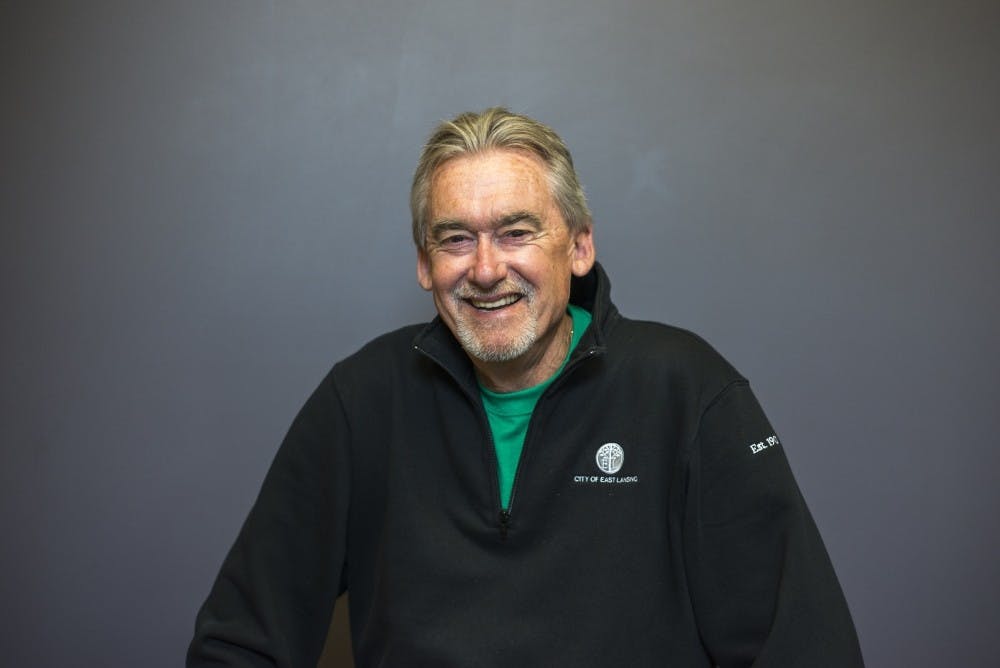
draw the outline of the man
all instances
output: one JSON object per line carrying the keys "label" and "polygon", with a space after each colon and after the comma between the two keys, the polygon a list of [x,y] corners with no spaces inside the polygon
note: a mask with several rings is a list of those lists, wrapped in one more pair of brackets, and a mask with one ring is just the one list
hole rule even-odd
{"label": "man", "polygon": [[702,340],[681,329],[623,318],[611,303],[609,280],[595,260],[590,215],[567,148],[550,128],[499,108],[446,121],[431,136],[415,173],[411,197],[418,280],[432,294],[439,316],[427,326],[409,327],[380,337],[335,366],[300,412],[279,451],[255,504],[198,617],[188,665],[315,666],[337,594],[349,591],[353,643],[357,666],[860,666],[861,658],[852,622],[825,549],[793,480],[779,441],[743,378]]}

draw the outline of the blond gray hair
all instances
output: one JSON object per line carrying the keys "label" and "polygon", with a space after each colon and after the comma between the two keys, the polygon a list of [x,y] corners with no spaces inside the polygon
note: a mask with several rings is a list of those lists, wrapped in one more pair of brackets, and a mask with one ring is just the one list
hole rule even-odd
{"label": "blond gray hair", "polygon": [[435,170],[447,161],[457,157],[501,149],[526,151],[541,159],[546,166],[551,192],[571,232],[576,233],[591,227],[591,215],[585,196],[574,169],[570,152],[560,137],[549,127],[529,117],[513,113],[502,107],[493,107],[480,112],[465,112],[448,121],[444,121],[434,129],[422,151],[413,179],[410,198],[413,238],[418,248],[425,248],[427,227],[427,212],[431,182]]}

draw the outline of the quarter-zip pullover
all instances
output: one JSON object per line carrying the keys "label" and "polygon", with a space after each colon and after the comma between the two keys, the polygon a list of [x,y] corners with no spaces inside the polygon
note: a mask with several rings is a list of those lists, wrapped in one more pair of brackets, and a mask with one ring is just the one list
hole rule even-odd
{"label": "quarter-zip pullover", "polygon": [[314,666],[322,649],[335,597],[348,590],[354,654],[358,667],[425,666],[684,666],[861,666],[861,658],[851,618],[825,549],[789,469],[781,443],[749,389],[748,382],[699,337],[675,327],[623,318],[611,303],[608,278],[597,265],[584,279],[574,279],[571,301],[591,312],[594,320],[563,370],[536,404],[509,509],[501,509],[493,444],[472,365],[441,320],[381,336],[335,366],[299,413],[274,460],[263,487],[199,615],[187,665]]}

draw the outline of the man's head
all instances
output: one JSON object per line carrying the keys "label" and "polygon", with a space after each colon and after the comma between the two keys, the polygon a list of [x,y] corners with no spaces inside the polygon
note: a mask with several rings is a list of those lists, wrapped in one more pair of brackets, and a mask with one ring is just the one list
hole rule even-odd
{"label": "man's head", "polygon": [[[495,108],[479,114],[464,114],[439,127],[428,144],[414,180],[413,209],[418,252],[418,279],[422,287],[432,292],[439,314],[472,359],[485,382],[510,389],[539,383],[558,368],[567,350],[571,322],[566,313],[572,276],[585,275],[595,262],[589,214],[567,150],[554,132],[539,123]],[[559,198],[560,184],[571,183],[569,197]],[[557,177],[553,164],[568,172]],[[569,223],[564,212],[569,209],[575,223]]]}
{"label": "man's head", "polygon": [[427,209],[431,180],[436,169],[447,161],[460,156],[482,153],[495,149],[510,149],[533,154],[546,165],[550,189],[570,230],[578,232],[591,227],[591,216],[582,187],[578,180],[569,150],[559,136],[549,127],[529,117],[513,113],[503,108],[493,107],[479,113],[465,112],[448,121],[443,122],[435,128],[421,154],[412,182],[410,201],[413,237],[417,248],[423,248],[426,240]]}

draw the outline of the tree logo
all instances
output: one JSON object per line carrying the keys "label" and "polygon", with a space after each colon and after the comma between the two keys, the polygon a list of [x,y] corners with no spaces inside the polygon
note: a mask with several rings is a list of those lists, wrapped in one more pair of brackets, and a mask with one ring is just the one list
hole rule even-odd
{"label": "tree logo", "polygon": [[606,443],[599,448],[596,454],[596,462],[599,469],[603,472],[610,475],[616,473],[621,469],[624,459],[624,452],[621,446],[616,443]]}

